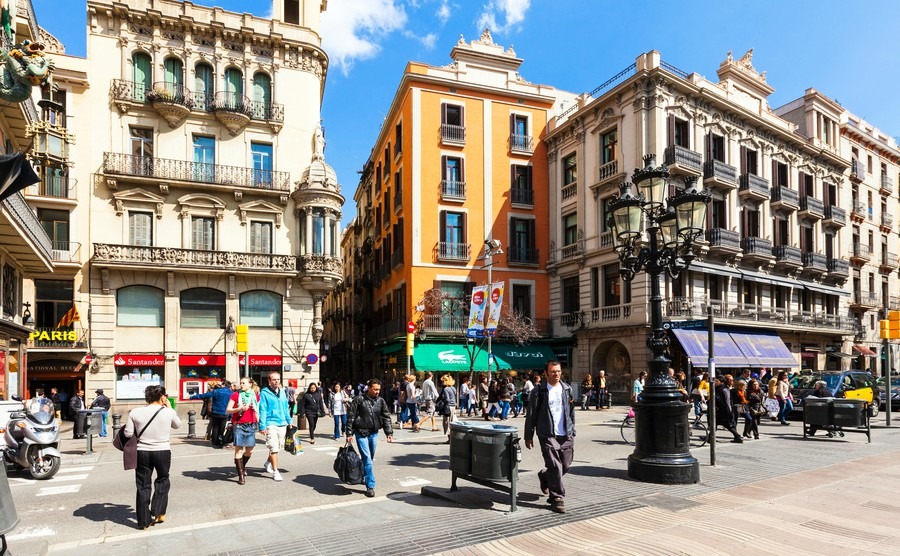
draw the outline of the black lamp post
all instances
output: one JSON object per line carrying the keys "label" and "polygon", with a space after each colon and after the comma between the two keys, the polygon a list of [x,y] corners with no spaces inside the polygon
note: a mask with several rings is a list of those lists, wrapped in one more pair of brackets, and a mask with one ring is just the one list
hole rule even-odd
{"label": "black lamp post", "polygon": [[628,459],[628,474],[630,478],[647,482],[670,484],[689,484],[699,482],[699,463],[689,452],[689,404],[682,401],[674,380],[667,375],[671,360],[666,354],[669,340],[662,323],[662,297],[660,289],[660,277],[664,271],[675,278],[691,264],[695,240],[704,232],[709,193],[696,190],[696,177],[684,178],[684,189],[668,199],[669,173],[665,166],[655,167],[655,155],[644,156],[645,167],[634,171],[632,178],[639,195],[632,194],[632,183],[622,183],[620,195],[610,203],[610,217],[623,279],[630,281],[643,269],[650,278],[651,289],[650,304],[651,330],[647,343],[652,355],[649,367],[649,379],[643,391],[641,401],[632,405],[636,414],[635,431],[635,449]]}

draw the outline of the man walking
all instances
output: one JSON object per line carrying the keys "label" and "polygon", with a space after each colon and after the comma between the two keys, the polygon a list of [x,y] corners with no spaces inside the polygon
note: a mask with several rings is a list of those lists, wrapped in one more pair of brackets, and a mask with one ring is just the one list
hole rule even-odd
{"label": "man walking", "polygon": [[268,386],[260,390],[259,413],[259,429],[266,437],[266,445],[269,450],[269,456],[265,467],[266,473],[273,473],[273,479],[278,482],[283,480],[278,468],[277,454],[284,445],[287,427],[291,419],[287,396],[281,385],[281,378],[279,373],[271,372],[268,378]]}
{"label": "man walking", "polygon": [[228,403],[233,393],[229,381],[225,380],[220,384],[215,385],[211,390],[202,394],[193,394],[190,399],[212,399],[210,410],[210,422],[211,426],[210,437],[211,443],[214,448],[222,448],[224,445],[224,434],[228,417],[227,412]]}
{"label": "man walking", "polygon": [[556,360],[549,360],[546,364],[546,382],[535,387],[529,398],[529,406],[525,423],[525,445],[528,450],[534,446],[533,437],[537,431],[538,441],[546,467],[537,473],[542,493],[549,494],[550,509],[557,513],[565,513],[564,501],[565,493],[563,478],[573,461],[575,428],[574,423],[574,404],[570,385],[561,382],[562,372],[560,362]]}
{"label": "man walking", "polygon": [[103,389],[97,389],[95,392],[96,396],[90,407],[92,409],[102,409],[101,422],[101,428],[100,437],[107,437],[107,418],[110,407],[110,401],[108,397],[104,395]]}
{"label": "man walking", "polygon": [[373,468],[373,464],[379,429],[383,429],[388,443],[392,442],[393,438],[392,433],[391,416],[385,400],[379,396],[381,389],[381,382],[374,378],[368,381],[366,393],[355,397],[349,407],[346,435],[348,443],[355,437],[364,468],[366,485],[366,497],[374,497],[375,480]]}

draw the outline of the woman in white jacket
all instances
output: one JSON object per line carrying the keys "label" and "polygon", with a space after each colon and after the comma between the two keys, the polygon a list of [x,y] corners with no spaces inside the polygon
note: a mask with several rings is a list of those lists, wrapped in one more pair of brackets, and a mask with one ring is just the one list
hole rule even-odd
{"label": "woman in white jacket", "polygon": [[332,390],[333,394],[330,400],[330,411],[334,418],[334,440],[341,440],[346,431],[347,419],[346,405],[350,403],[351,399],[341,388],[340,383],[335,383]]}

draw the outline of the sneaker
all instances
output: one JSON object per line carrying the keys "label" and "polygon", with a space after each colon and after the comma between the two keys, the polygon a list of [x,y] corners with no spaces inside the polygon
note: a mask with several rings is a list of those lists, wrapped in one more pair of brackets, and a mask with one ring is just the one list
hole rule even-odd
{"label": "sneaker", "polygon": [[546,480],[545,476],[544,476],[543,472],[538,472],[538,475],[541,492],[544,494],[548,494],[549,490]]}
{"label": "sneaker", "polygon": [[365,495],[370,498],[375,496],[375,492],[374,489],[370,488],[368,490],[367,488]]}
{"label": "sneaker", "polygon": [[553,500],[550,504],[550,508],[552,512],[563,514],[561,513],[565,513],[564,499],[558,498]]}
{"label": "sneaker", "polygon": [[274,481],[279,482],[281,482],[283,479],[280,473],[276,470],[273,475],[273,477]]}
{"label": "sneaker", "polygon": [[268,473],[273,473],[274,470],[270,461],[267,460],[265,464],[265,472]]}

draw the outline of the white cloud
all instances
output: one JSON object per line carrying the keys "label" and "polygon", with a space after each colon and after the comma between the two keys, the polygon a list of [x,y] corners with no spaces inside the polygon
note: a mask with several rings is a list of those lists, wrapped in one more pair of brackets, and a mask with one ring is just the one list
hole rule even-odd
{"label": "white cloud", "polygon": [[442,24],[446,24],[449,19],[451,15],[451,11],[450,6],[447,0],[443,0],[440,6],[435,14],[441,22]]}
{"label": "white cloud", "polygon": [[479,17],[477,25],[479,31],[488,28],[493,32],[501,33],[509,30],[516,25],[524,21],[525,15],[530,6],[530,0],[489,0],[485,5],[482,13]]}
{"label": "white cloud", "polygon": [[420,42],[425,48],[429,50],[433,49],[439,36],[435,33],[429,33],[423,36],[419,36],[408,30],[402,32],[403,36]]}
{"label": "white cloud", "polygon": [[323,47],[329,56],[332,65],[336,65],[346,76],[355,61],[374,58],[381,50],[380,41],[393,32],[403,29],[407,22],[407,16],[403,8],[393,0],[341,0],[329,3],[327,10],[322,14],[321,29],[323,40]]}

